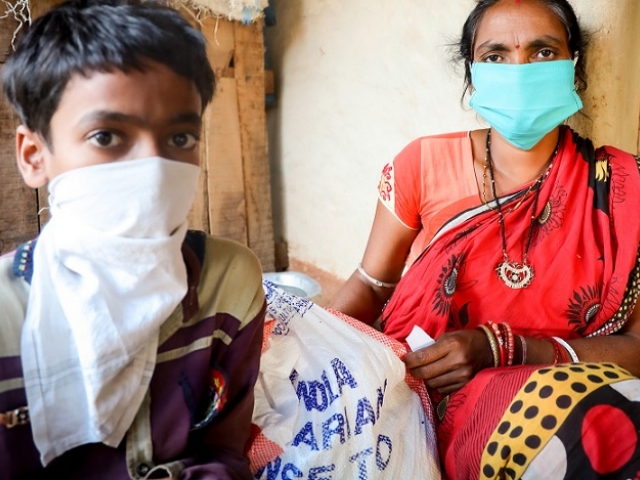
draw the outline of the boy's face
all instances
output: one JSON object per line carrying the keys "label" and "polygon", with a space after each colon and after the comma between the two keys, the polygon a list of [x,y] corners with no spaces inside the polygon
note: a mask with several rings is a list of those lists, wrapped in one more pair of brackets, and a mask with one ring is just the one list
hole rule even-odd
{"label": "boy's face", "polygon": [[199,161],[198,147],[201,128],[201,98],[194,84],[158,62],[147,62],[145,72],[135,70],[125,73],[116,69],[112,73],[93,72],[87,77],[77,74],[73,75],[66,86],[50,124],[50,147],[39,135],[21,125],[17,131],[18,164],[27,184],[35,188],[42,186],[61,173],[87,166],[156,156],[197,165]]}

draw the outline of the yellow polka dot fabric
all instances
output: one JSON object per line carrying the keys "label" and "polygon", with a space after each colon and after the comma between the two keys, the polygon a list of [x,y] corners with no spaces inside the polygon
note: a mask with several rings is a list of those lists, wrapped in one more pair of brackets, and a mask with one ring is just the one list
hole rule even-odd
{"label": "yellow polka dot fabric", "polygon": [[616,365],[608,363],[577,363],[546,367],[534,372],[512,401],[489,440],[483,453],[480,468],[480,479],[511,478],[520,478],[531,461],[555,434],[571,412],[574,406],[590,393],[604,386],[634,377],[630,373]]}

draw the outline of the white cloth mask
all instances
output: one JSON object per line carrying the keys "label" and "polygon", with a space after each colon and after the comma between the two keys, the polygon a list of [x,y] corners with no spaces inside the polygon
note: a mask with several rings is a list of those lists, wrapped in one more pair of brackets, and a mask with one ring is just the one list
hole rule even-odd
{"label": "white cloth mask", "polygon": [[67,172],[53,179],[49,185],[51,217],[38,239],[34,252],[34,271],[21,342],[23,371],[34,440],[44,466],[68,450],[83,444],[100,442],[116,448],[131,424],[148,388],[155,365],[160,327],[187,293],[187,271],[180,251],[187,229],[186,218],[195,197],[200,168],[190,164],[154,157],[85,167]]}

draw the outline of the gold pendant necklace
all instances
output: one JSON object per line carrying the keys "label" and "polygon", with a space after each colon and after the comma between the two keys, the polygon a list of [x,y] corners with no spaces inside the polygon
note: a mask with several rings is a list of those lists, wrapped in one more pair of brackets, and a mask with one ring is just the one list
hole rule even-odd
{"label": "gold pendant necklace", "polygon": [[[506,235],[506,231],[503,212],[496,191],[495,181],[490,150],[491,129],[487,131],[486,146],[486,158],[485,167],[488,166],[493,196],[495,201],[501,232],[503,260],[495,269],[500,280],[508,287],[512,289],[522,289],[528,287],[534,279],[534,269],[528,262],[528,253],[532,239],[536,216],[539,195],[543,179],[547,176],[552,166],[552,162],[547,169],[525,193],[515,207],[509,210],[508,213],[518,208],[524,199],[531,191],[535,189],[535,194],[533,204],[533,210],[529,227],[522,263],[517,262],[509,259],[507,252]],[[491,208],[486,201],[484,178],[483,179],[483,190],[482,195],[488,208]],[[552,156],[553,159],[557,151],[557,147]]]}

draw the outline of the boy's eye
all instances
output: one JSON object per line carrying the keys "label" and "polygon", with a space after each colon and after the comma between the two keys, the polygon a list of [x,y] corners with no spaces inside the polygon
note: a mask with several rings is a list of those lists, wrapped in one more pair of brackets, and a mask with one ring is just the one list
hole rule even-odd
{"label": "boy's eye", "polygon": [[114,147],[119,145],[122,143],[122,139],[114,133],[106,131],[100,131],[91,135],[89,138],[89,142],[96,146],[103,147]]}
{"label": "boy's eye", "polygon": [[180,133],[172,136],[169,142],[170,145],[176,147],[183,149],[189,149],[194,148],[197,144],[199,139],[195,135],[188,133]]}

